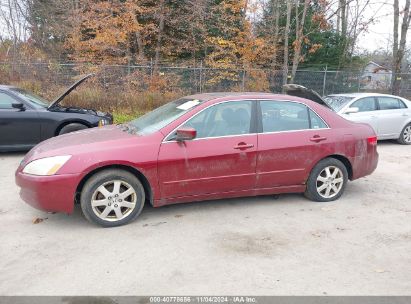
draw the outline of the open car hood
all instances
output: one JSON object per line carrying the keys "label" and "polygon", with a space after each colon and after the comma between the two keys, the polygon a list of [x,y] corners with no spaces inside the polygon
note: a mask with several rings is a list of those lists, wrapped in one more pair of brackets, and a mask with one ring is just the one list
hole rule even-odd
{"label": "open car hood", "polygon": [[283,86],[284,89],[286,94],[289,95],[303,98],[308,99],[327,107],[333,110],[321,96],[316,92],[303,86],[295,84],[287,84]]}
{"label": "open car hood", "polygon": [[78,86],[86,80],[91,77],[95,75],[93,74],[90,74],[86,75],[81,78],[67,89],[64,93],[54,100],[48,107],[48,109],[50,109],[57,106],[64,98]]}

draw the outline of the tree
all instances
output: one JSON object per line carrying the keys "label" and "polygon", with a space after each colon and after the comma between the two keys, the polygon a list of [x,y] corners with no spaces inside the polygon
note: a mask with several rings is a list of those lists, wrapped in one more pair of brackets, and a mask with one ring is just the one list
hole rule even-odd
{"label": "tree", "polygon": [[400,11],[399,8],[399,0],[394,0],[394,18],[393,41],[393,52],[392,87],[392,94],[399,95],[400,91],[401,78],[400,74],[402,70],[402,62],[405,52],[406,41],[408,29],[410,25],[410,20],[411,16],[410,11],[410,0],[405,0],[405,6],[403,12],[402,11],[403,16],[401,26],[400,39],[398,43],[399,32],[398,32]]}

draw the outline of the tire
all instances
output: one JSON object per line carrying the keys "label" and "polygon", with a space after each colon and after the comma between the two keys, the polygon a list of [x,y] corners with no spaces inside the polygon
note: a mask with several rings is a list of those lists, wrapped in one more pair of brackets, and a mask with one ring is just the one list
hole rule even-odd
{"label": "tire", "polygon": [[307,185],[305,193],[306,197],[313,201],[322,202],[327,202],[337,200],[344,192],[348,179],[348,171],[344,164],[339,160],[332,158],[326,158],[317,163],[317,165],[313,168],[307,181]]}
{"label": "tire", "polygon": [[72,132],[81,130],[89,128],[85,125],[80,123],[71,123],[65,126],[59,131],[59,135],[66,134]]}
{"label": "tire", "polygon": [[[138,178],[126,171],[117,169],[109,169],[97,173],[89,178],[85,184],[81,192],[80,202],[82,211],[87,220],[95,224],[105,227],[114,227],[126,224],[134,220],[141,212],[144,206],[145,198],[145,193],[144,188]],[[93,207],[92,201],[96,202]],[[122,194],[128,192],[131,194]],[[114,188],[117,187],[118,191]]]}
{"label": "tire", "polygon": [[405,126],[401,132],[401,134],[398,140],[397,139],[398,143],[405,145],[411,145],[411,123]]}

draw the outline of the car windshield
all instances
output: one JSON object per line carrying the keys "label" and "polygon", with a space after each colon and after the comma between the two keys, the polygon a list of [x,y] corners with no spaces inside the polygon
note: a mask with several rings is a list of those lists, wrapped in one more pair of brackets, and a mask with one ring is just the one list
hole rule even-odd
{"label": "car windshield", "polygon": [[28,102],[33,106],[36,108],[45,108],[49,106],[48,102],[42,98],[32,93],[26,91],[26,90],[18,88],[13,88],[12,91],[20,97],[22,98]]}
{"label": "car windshield", "polygon": [[347,103],[353,99],[353,97],[345,96],[330,95],[325,97],[324,98],[324,99],[329,106],[332,107],[333,110],[337,112],[343,108]]}
{"label": "car windshield", "polygon": [[178,118],[187,112],[199,105],[202,101],[195,99],[182,98],[175,101],[170,102],[140,117],[130,122],[129,124],[136,129],[136,133],[142,135],[151,134],[159,130]]}

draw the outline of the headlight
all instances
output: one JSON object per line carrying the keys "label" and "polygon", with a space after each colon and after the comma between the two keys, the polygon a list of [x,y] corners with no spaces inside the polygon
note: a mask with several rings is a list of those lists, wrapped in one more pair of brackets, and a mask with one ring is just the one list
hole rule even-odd
{"label": "headlight", "polygon": [[107,119],[101,119],[98,124],[99,128],[100,127],[110,124],[110,121]]}
{"label": "headlight", "polygon": [[44,158],[32,161],[25,166],[23,170],[23,173],[28,173],[26,174],[45,176],[54,175],[71,157],[71,155],[65,155],[63,156],[57,156]]}

